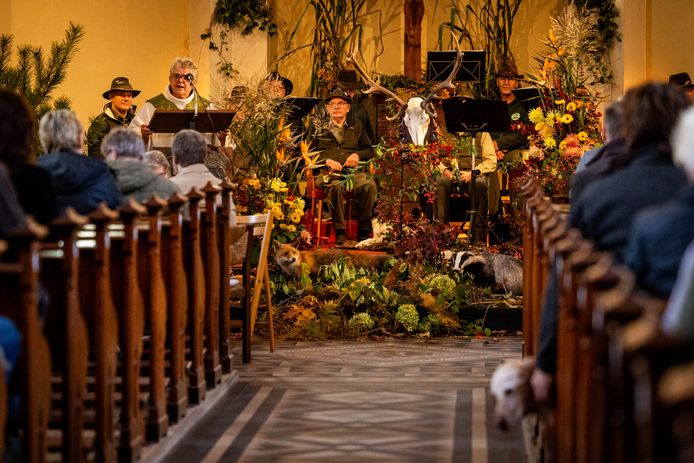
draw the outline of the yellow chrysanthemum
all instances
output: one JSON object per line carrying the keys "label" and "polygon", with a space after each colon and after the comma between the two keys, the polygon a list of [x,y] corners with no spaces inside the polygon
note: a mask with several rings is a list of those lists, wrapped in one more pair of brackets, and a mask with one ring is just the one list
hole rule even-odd
{"label": "yellow chrysanthemum", "polygon": [[570,124],[574,119],[572,115],[568,114],[564,114],[561,118],[561,122],[566,124]]}
{"label": "yellow chrysanthemum", "polygon": [[577,134],[579,141],[583,142],[587,140],[588,140],[588,135],[585,131],[581,131]]}
{"label": "yellow chrysanthemum", "polygon": [[280,225],[279,223],[279,228],[282,229],[286,229],[288,228],[287,224],[283,223],[281,223]]}
{"label": "yellow chrysanthemum", "polygon": [[542,108],[537,107],[539,108],[536,108],[532,109],[528,115],[530,120],[533,124],[537,124],[544,120],[544,115],[542,109]]}
{"label": "yellow chrysanthemum", "polygon": [[554,138],[555,137],[548,137],[543,139],[543,142],[546,148],[554,148],[557,146],[556,141]]}
{"label": "yellow chrysanthemum", "polygon": [[299,214],[292,214],[289,216],[289,220],[294,223],[299,223],[301,220],[301,215]]}
{"label": "yellow chrysanthemum", "polygon": [[566,110],[569,111],[574,111],[577,109],[577,105],[575,104],[576,103],[570,102],[566,105]]}
{"label": "yellow chrysanthemum", "polygon": [[286,229],[287,229],[288,232],[292,233],[296,232],[296,226],[294,225],[287,225]]}

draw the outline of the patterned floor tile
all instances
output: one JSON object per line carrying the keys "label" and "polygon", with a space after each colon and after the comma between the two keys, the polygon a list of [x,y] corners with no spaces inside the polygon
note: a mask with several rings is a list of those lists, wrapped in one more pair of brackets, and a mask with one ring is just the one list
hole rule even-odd
{"label": "patterned floor tile", "polygon": [[524,449],[520,431],[502,435],[491,424],[492,404],[487,391],[489,379],[496,366],[506,359],[520,357],[521,343],[520,338],[505,338],[497,342],[445,338],[432,340],[400,340],[380,342],[281,342],[274,354],[267,353],[267,343],[255,344],[252,364],[238,366],[240,381],[219,406],[164,461],[181,461],[180,456],[185,455],[187,461],[216,462],[475,462],[499,462],[524,461]]}

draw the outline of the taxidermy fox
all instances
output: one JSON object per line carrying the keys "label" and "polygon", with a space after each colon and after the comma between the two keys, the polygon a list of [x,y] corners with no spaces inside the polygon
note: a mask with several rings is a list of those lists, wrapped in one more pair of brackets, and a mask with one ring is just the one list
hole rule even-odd
{"label": "taxidermy fox", "polygon": [[290,245],[274,241],[274,253],[276,262],[283,272],[288,274],[297,276],[301,274],[302,270],[302,264],[305,264],[309,274],[315,274],[320,266],[333,263],[343,257],[348,258],[357,267],[373,268],[380,270],[391,256],[385,253],[376,253],[368,251],[364,251],[341,249],[325,249],[301,251]]}

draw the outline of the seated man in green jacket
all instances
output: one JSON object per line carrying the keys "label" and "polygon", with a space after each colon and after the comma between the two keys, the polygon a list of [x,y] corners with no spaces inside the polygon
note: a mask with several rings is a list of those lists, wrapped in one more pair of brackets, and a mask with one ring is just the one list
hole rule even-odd
{"label": "seated man in green jacket", "polygon": [[[359,121],[354,121],[351,125],[347,123],[347,115],[351,106],[351,97],[341,89],[335,89],[324,99],[330,119],[328,127],[314,139],[315,150],[321,153],[321,160],[325,161],[328,171],[317,179],[317,186],[327,189],[328,204],[331,209],[337,244],[342,244],[346,241],[345,196],[346,188],[339,175],[345,168],[356,168],[359,162],[369,160],[374,154],[371,142]],[[377,191],[375,182],[363,172],[354,175],[353,190],[358,194],[358,216],[357,239],[360,241],[368,238],[371,232],[371,222]]]}
{"label": "seated man in green jacket", "polygon": [[117,127],[128,127],[135,115],[137,107],[131,103],[133,99],[140,94],[140,90],[134,90],[127,77],[117,77],[112,80],[110,89],[105,91],[102,95],[105,99],[110,101],[104,107],[102,113],[95,117],[92,121],[87,133],[88,155],[103,158],[104,156],[101,151],[100,146],[103,139],[111,130]]}

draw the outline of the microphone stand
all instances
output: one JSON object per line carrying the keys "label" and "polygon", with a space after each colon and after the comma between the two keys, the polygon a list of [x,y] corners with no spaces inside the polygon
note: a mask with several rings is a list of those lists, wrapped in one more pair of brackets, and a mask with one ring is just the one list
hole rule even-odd
{"label": "microphone stand", "polygon": [[189,128],[194,130],[195,128],[196,120],[198,116],[198,92],[193,82],[194,79],[192,74],[188,74],[186,78],[189,82],[193,90],[194,94],[194,114],[192,119],[189,124]]}

